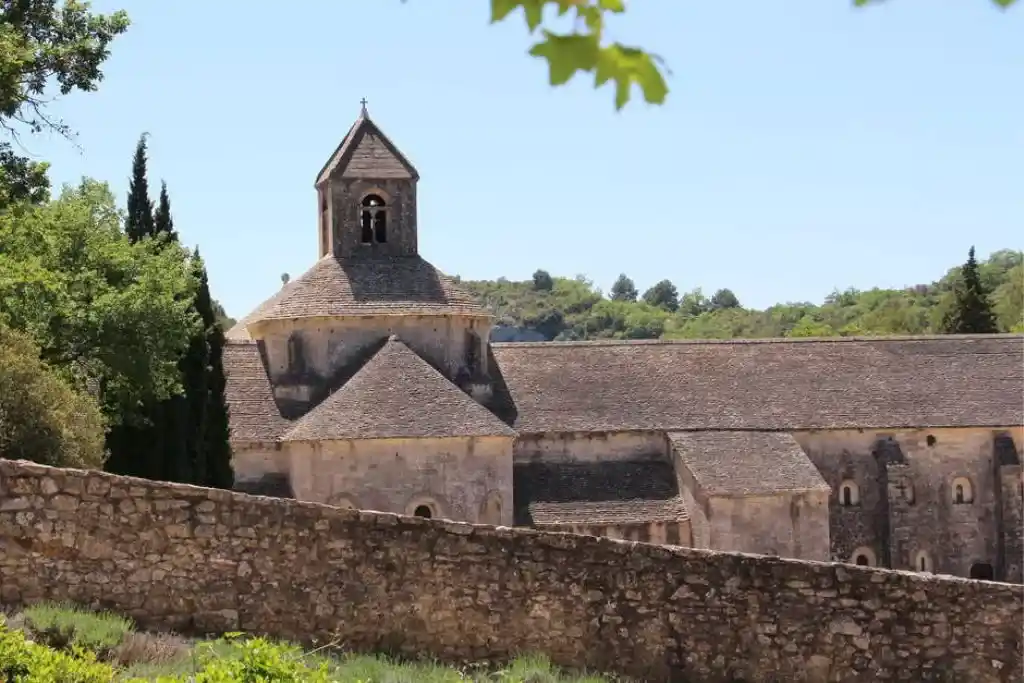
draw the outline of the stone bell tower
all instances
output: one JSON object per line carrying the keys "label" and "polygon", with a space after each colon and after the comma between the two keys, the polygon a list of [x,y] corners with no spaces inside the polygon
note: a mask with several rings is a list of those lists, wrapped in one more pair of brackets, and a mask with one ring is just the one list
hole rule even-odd
{"label": "stone bell tower", "polygon": [[359,260],[365,257],[409,257],[417,255],[416,187],[419,176],[415,168],[369,117],[364,98],[359,116],[317,177],[315,185],[319,204],[319,256],[332,255],[341,260]]}

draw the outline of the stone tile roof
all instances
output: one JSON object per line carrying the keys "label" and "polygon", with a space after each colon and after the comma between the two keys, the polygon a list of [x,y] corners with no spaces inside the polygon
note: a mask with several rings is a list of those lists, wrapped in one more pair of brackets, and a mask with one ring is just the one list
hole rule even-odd
{"label": "stone tile roof", "polygon": [[275,305],[276,303],[289,294],[291,288],[295,281],[290,281],[247,315],[237,321],[230,329],[225,332],[225,338],[229,341],[242,341],[251,340],[251,337],[247,329],[248,325],[253,322],[262,318],[265,312]]}
{"label": "stone tile roof", "polygon": [[305,440],[314,441],[339,439],[459,437],[500,435],[514,437],[516,433],[452,383],[394,336],[343,386],[295,423],[282,440]]}
{"label": "stone tile roof", "polygon": [[317,186],[341,168],[343,177],[381,179],[389,179],[393,178],[418,180],[419,176],[415,168],[373,121],[364,109],[315,179]]}
{"label": "stone tile roof", "polygon": [[735,429],[758,430],[788,430],[826,428],[885,428],[939,426],[1012,426],[1023,422],[1021,397],[1024,392],[1024,335],[983,335],[892,338],[850,338],[819,340],[779,340],[531,343],[493,344],[491,350],[498,369],[494,408],[521,433],[581,431]]}
{"label": "stone tile roof", "polygon": [[290,426],[289,421],[282,417],[275,400],[258,345],[253,342],[228,341],[224,348],[223,362],[227,380],[225,393],[230,412],[231,441],[276,441]]}
{"label": "stone tile roof", "polygon": [[403,257],[372,256],[355,259],[340,259],[329,255],[320,259],[303,275],[291,281],[276,294],[237,324],[231,331],[232,339],[241,337],[237,329],[258,320],[326,316],[403,315],[454,315],[491,316],[471,295],[460,288],[453,279],[441,273],[419,256]]}
{"label": "stone tile roof", "polygon": [[513,465],[514,518],[517,525],[576,524],[602,524],[681,521],[689,518],[680,496],[676,478],[671,464],[663,461],[606,461],[600,462],[550,463],[526,463]]}
{"label": "stone tile roof", "polygon": [[681,462],[691,473],[702,494],[710,496],[742,496],[802,491],[829,490],[829,486],[797,442],[790,434],[778,432],[722,431],[701,431],[697,432],[673,432],[668,435],[674,451]]}

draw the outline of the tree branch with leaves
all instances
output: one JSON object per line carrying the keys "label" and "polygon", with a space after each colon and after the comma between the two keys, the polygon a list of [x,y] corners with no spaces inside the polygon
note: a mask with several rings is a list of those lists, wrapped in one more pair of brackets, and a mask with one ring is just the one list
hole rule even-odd
{"label": "tree branch with leaves", "polygon": [[[530,48],[529,54],[547,61],[551,86],[564,85],[578,73],[593,73],[595,89],[612,82],[615,90],[614,102],[616,110],[621,110],[631,99],[633,86],[639,87],[645,101],[650,104],[663,105],[669,91],[666,80],[671,73],[663,59],[658,55],[638,47],[607,41],[605,31],[608,17],[626,13],[626,0],[491,0],[491,23],[504,22],[516,9],[521,9],[529,32],[535,34],[540,31],[541,39]],[[546,11],[560,17],[573,16],[573,30],[558,32],[543,26]],[[881,3],[885,0],[852,0],[855,7]],[[988,0],[1006,10],[1017,0]]]}
{"label": "tree branch with leaves", "polygon": [[0,130],[9,140],[0,141],[0,209],[18,200],[46,201],[49,189],[45,163],[32,161],[15,152],[14,145],[20,145],[20,133],[54,132],[69,139],[74,135],[70,126],[49,114],[47,110],[54,98],[47,95],[48,86],[55,84],[58,95],[66,95],[75,90],[86,92],[95,91],[103,77],[101,66],[108,57],[110,41],[128,29],[129,19],[123,10],[107,15],[91,13],[89,1],[67,0],[58,6],[57,0],[0,0]]}

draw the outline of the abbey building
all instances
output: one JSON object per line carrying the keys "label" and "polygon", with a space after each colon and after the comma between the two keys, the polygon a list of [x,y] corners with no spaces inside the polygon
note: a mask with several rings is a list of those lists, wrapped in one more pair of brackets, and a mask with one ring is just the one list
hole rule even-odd
{"label": "abbey building", "polygon": [[1002,335],[871,339],[490,343],[492,315],[418,253],[417,170],[363,110],[317,177],[319,260],[229,330],[225,357],[237,488],[247,491],[358,508],[497,525],[519,525],[686,546],[834,561],[1020,582],[1024,557],[1021,449],[1024,444],[1024,336]]}

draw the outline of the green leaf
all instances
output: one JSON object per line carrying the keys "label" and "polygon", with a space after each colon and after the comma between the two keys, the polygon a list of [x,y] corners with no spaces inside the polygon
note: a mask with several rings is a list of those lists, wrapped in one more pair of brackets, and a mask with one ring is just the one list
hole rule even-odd
{"label": "green leaf", "polygon": [[518,0],[491,0],[491,23],[499,22],[503,20],[521,4]]}
{"label": "green leaf", "polygon": [[620,110],[629,101],[631,88],[634,83],[640,87],[645,99],[648,103],[659,104],[663,103],[668,91],[666,83],[655,63],[655,58],[639,49],[616,44],[600,49],[595,68],[595,86],[599,87],[610,80],[616,83],[616,95],[615,99],[616,109]]}
{"label": "green leaf", "polygon": [[520,0],[526,20],[527,25],[531,33],[540,25],[543,17],[543,9],[547,0]]}
{"label": "green leaf", "polygon": [[549,66],[550,84],[554,86],[561,85],[569,81],[578,70],[591,71],[596,67],[599,51],[598,40],[596,36],[577,34],[562,36],[545,31],[546,39],[534,45],[529,52],[533,56],[547,59]]}

